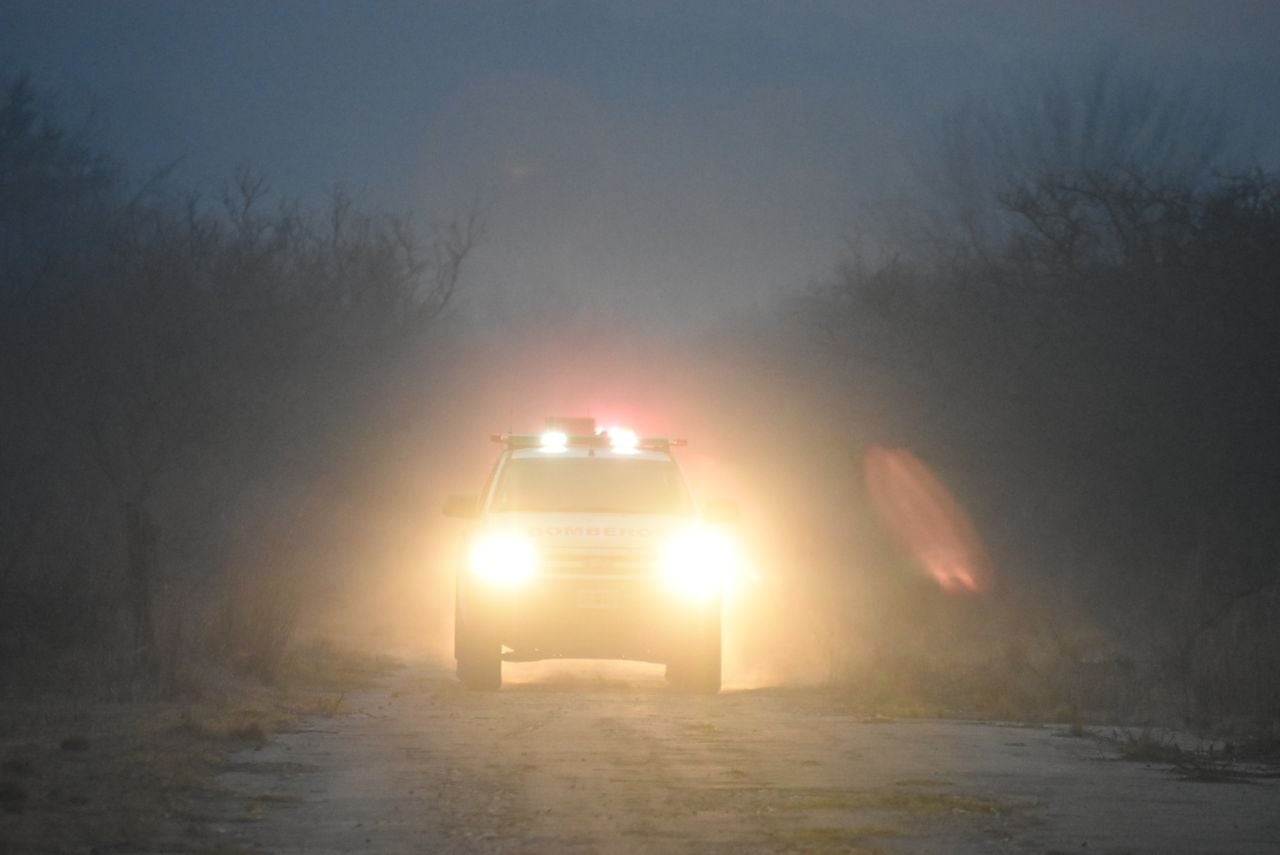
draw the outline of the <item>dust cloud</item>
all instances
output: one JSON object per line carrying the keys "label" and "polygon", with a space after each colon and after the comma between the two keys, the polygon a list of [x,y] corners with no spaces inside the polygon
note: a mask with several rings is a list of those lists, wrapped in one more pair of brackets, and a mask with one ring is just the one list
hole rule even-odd
{"label": "dust cloud", "polygon": [[[620,317],[587,312],[568,318],[481,326],[456,317],[420,356],[420,371],[398,394],[395,431],[374,429],[343,466],[353,517],[343,520],[345,565],[325,587],[312,586],[300,632],[409,658],[452,663],[453,579],[466,526],[439,512],[447,494],[477,492],[498,452],[489,435],[506,430],[537,430],[549,414],[581,414],[632,427],[643,435],[674,435],[690,439],[677,455],[699,500],[729,498],[741,509],[735,532],[749,561],[726,597],[724,617],[724,686],[728,689],[823,681],[831,676],[860,617],[853,606],[862,582],[843,542],[855,508],[813,486],[826,481],[857,480],[858,463],[822,437],[815,396],[799,367],[783,368],[787,355],[778,346],[759,351],[760,337],[729,322],[694,333],[636,329]],[[662,666],[628,663],[552,662],[507,665],[511,682],[662,680]]]}

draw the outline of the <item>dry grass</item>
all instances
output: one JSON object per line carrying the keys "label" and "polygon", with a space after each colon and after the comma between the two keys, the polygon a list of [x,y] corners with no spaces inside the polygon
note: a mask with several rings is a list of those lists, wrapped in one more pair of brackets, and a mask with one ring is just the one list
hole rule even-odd
{"label": "dry grass", "polygon": [[215,671],[203,676],[200,700],[177,703],[84,701],[66,697],[0,705],[0,852],[113,850],[216,851],[217,841],[208,838],[200,804],[218,793],[214,779],[229,752],[265,745],[274,732],[294,727],[301,715],[342,713],[344,692],[370,683],[390,666],[386,660],[327,649],[304,650],[289,677],[270,687]]}
{"label": "dry grass", "polygon": [[339,648],[325,642],[318,642],[293,651],[284,660],[280,668],[282,682],[296,692],[316,690],[340,693],[370,687],[391,670],[399,666],[396,660],[386,656]]}
{"label": "dry grass", "polygon": [[1184,751],[1173,733],[1160,731],[1145,727],[1135,732],[1126,730],[1121,732],[1117,739],[1119,749],[1122,759],[1136,762],[1168,764],[1176,764],[1184,759]]}
{"label": "dry grass", "polygon": [[222,753],[217,742],[185,732],[178,725],[182,711],[163,704],[70,704],[48,701],[5,706],[0,714],[0,755],[4,756],[5,772],[0,788],[12,794],[0,819],[0,836],[18,851],[82,851],[91,847],[185,847],[188,837],[183,818],[192,800],[207,792]]}
{"label": "dry grass", "polygon": [[904,813],[917,818],[940,816],[960,813],[998,815],[1022,812],[1033,805],[1026,802],[990,799],[969,795],[927,791],[879,789],[875,790],[814,790],[789,792],[778,804],[779,809],[802,812],[821,811],[885,810]]}
{"label": "dry grass", "polygon": [[1164,766],[1184,780],[1202,783],[1248,783],[1260,778],[1276,778],[1276,757],[1272,754],[1257,754],[1247,749],[1250,743],[1239,745],[1228,743],[1216,747],[1213,743],[1190,746],[1182,744],[1176,732],[1142,728],[1136,732],[1125,730],[1114,733],[1111,740],[1116,746],[1122,760]]}

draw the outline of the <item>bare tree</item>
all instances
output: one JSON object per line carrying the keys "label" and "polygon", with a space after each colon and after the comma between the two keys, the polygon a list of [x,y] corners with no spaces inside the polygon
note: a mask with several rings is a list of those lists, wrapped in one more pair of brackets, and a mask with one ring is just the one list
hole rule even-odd
{"label": "bare tree", "polygon": [[1228,123],[1205,93],[1156,75],[1136,73],[1113,56],[1074,76],[1051,70],[1019,68],[1011,71],[999,97],[971,101],[944,117],[936,148],[926,152],[918,169],[926,194],[910,215],[903,240],[915,257],[927,246],[939,257],[982,258],[1027,225],[1023,212],[1033,209],[1056,249],[1078,251],[1082,237],[1072,230],[1080,223],[1080,192],[1062,194],[1064,187],[1084,191],[1092,185],[1131,180],[1158,194],[1169,188],[1198,190],[1219,171],[1227,168]]}
{"label": "bare tree", "polygon": [[[69,518],[75,502],[110,507],[116,522],[115,533],[84,526],[69,537],[102,559],[71,572],[82,577],[109,578],[108,567],[124,568],[115,592],[129,617],[128,647],[134,676],[150,681],[180,653],[165,648],[156,596],[178,571],[166,558],[179,540],[197,551],[208,593],[216,589],[226,548],[198,532],[217,529],[249,485],[268,483],[280,502],[329,469],[364,421],[379,419],[405,365],[457,293],[465,261],[481,235],[480,218],[474,213],[422,230],[407,216],[366,212],[339,190],[319,217],[273,195],[261,177],[242,169],[217,207],[173,188],[163,174],[128,197],[107,160],[42,116],[28,82],[17,81],[0,113],[0,263],[7,278],[1,283],[0,400],[23,418],[0,425],[0,498],[33,507],[27,475],[49,460],[61,481],[52,481],[53,500]],[[25,524],[0,540],[4,581],[51,585],[15,571],[31,552]],[[40,547],[51,555],[70,548],[49,541]],[[123,544],[114,561],[107,544]]]}
{"label": "bare tree", "polygon": [[[1062,587],[1053,574],[1068,573],[1070,595],[1160,672],[1167,660],[1184,688],[1206,677],[1212,647],[1248,609],[1272,602],[1280,533],[1266,511],[1280,501],[1280,458],[1269,438],[1280,430],[1280,402],[1270,367],[1280,362],[1280,301],[1272,281],[1280,260],[1280,201],[1274,177],[1261,169],[1226,173],[1225,126],[1210,107],[1187,91],[1123,75],[1112,62],[1077,80],[1030,74],[1001,100],[967,107],[951,116],[912,233],[887,264],[847,266],[808,299],[829,353],[842,353],[844,393],[876,413],[880,440],[911,446],[955,474],[1005,564],[1030,585]],[[1201,568],[1182,606],[1172,606],[1163,592],[1181,585],[1172,569],[1191,563]],[[1254,644],[1234,635],[1239,661],[1253,661],[1265,639]],[[1135,635],[1169,639],[1160,652]],[[1244,705],[1243,682],[1227,693]]]}

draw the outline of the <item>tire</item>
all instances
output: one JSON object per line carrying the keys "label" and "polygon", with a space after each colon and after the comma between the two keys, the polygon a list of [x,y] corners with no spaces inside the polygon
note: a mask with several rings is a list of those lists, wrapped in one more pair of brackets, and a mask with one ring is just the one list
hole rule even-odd
{"label": "tire", "polygon": [[482,638],[468,638],[464,630],[462,642],[457,652],[457,674],[461,682],[469,689],[483,691],[496,691],[501,687],[502,673],[501,646],[496,642],[486,643]]}
{"label": "tire", "polygon": [[717,694],[721,687],[721,631],[720,610],[718,604],[713,612],[704,617],[702,624],[697,628],[687,650],[679,657],[668,663],[665,676],[672,687],[680,691],[701,694]]}
{"label": "tire", "polygon": [[455,610],[455,655],[457,663],[456,673],[460,681],[469,689],[481,691],[496,691],[501,687],[502,677],[501,645],[493,634],[481,626],[464,622],[460,610]]}

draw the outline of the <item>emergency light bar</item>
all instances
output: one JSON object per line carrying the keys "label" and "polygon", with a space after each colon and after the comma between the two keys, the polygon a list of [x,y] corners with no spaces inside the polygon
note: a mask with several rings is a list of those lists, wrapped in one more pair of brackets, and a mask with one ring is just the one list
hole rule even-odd
{"label": "emergency light bar", "polygon": [[549,452],[561,452],[569,448],[585,448],[608,449],[618,451],[665,451],[671,448],[687,446],[688,440],[684,438],[662,437],[637,437],[629,431],[625,433],[617,432],[612,435],[603,432],[589,435],[571,435],[561,431],[548,431],[542,434],[517,434],[513,433],[491,434],[490,441],[505,444],[509,450],[535,448],[541,448]]}
{"label": "emergency light bar", "polygon": [[540,434],[523,434],[507,433],[490,435],[491,441],[503,443],[510,449],[538,448],[547,453],[562,453],[570,447],[609,449],[617,453],[634,453],[641,450],[656,451],[665,451],[672,447],[687,445],[687,440],[667,437],[638,437],[634,431],[620,426],[597,427],[594,417],[552,417],[547,419],[544,432]]}

